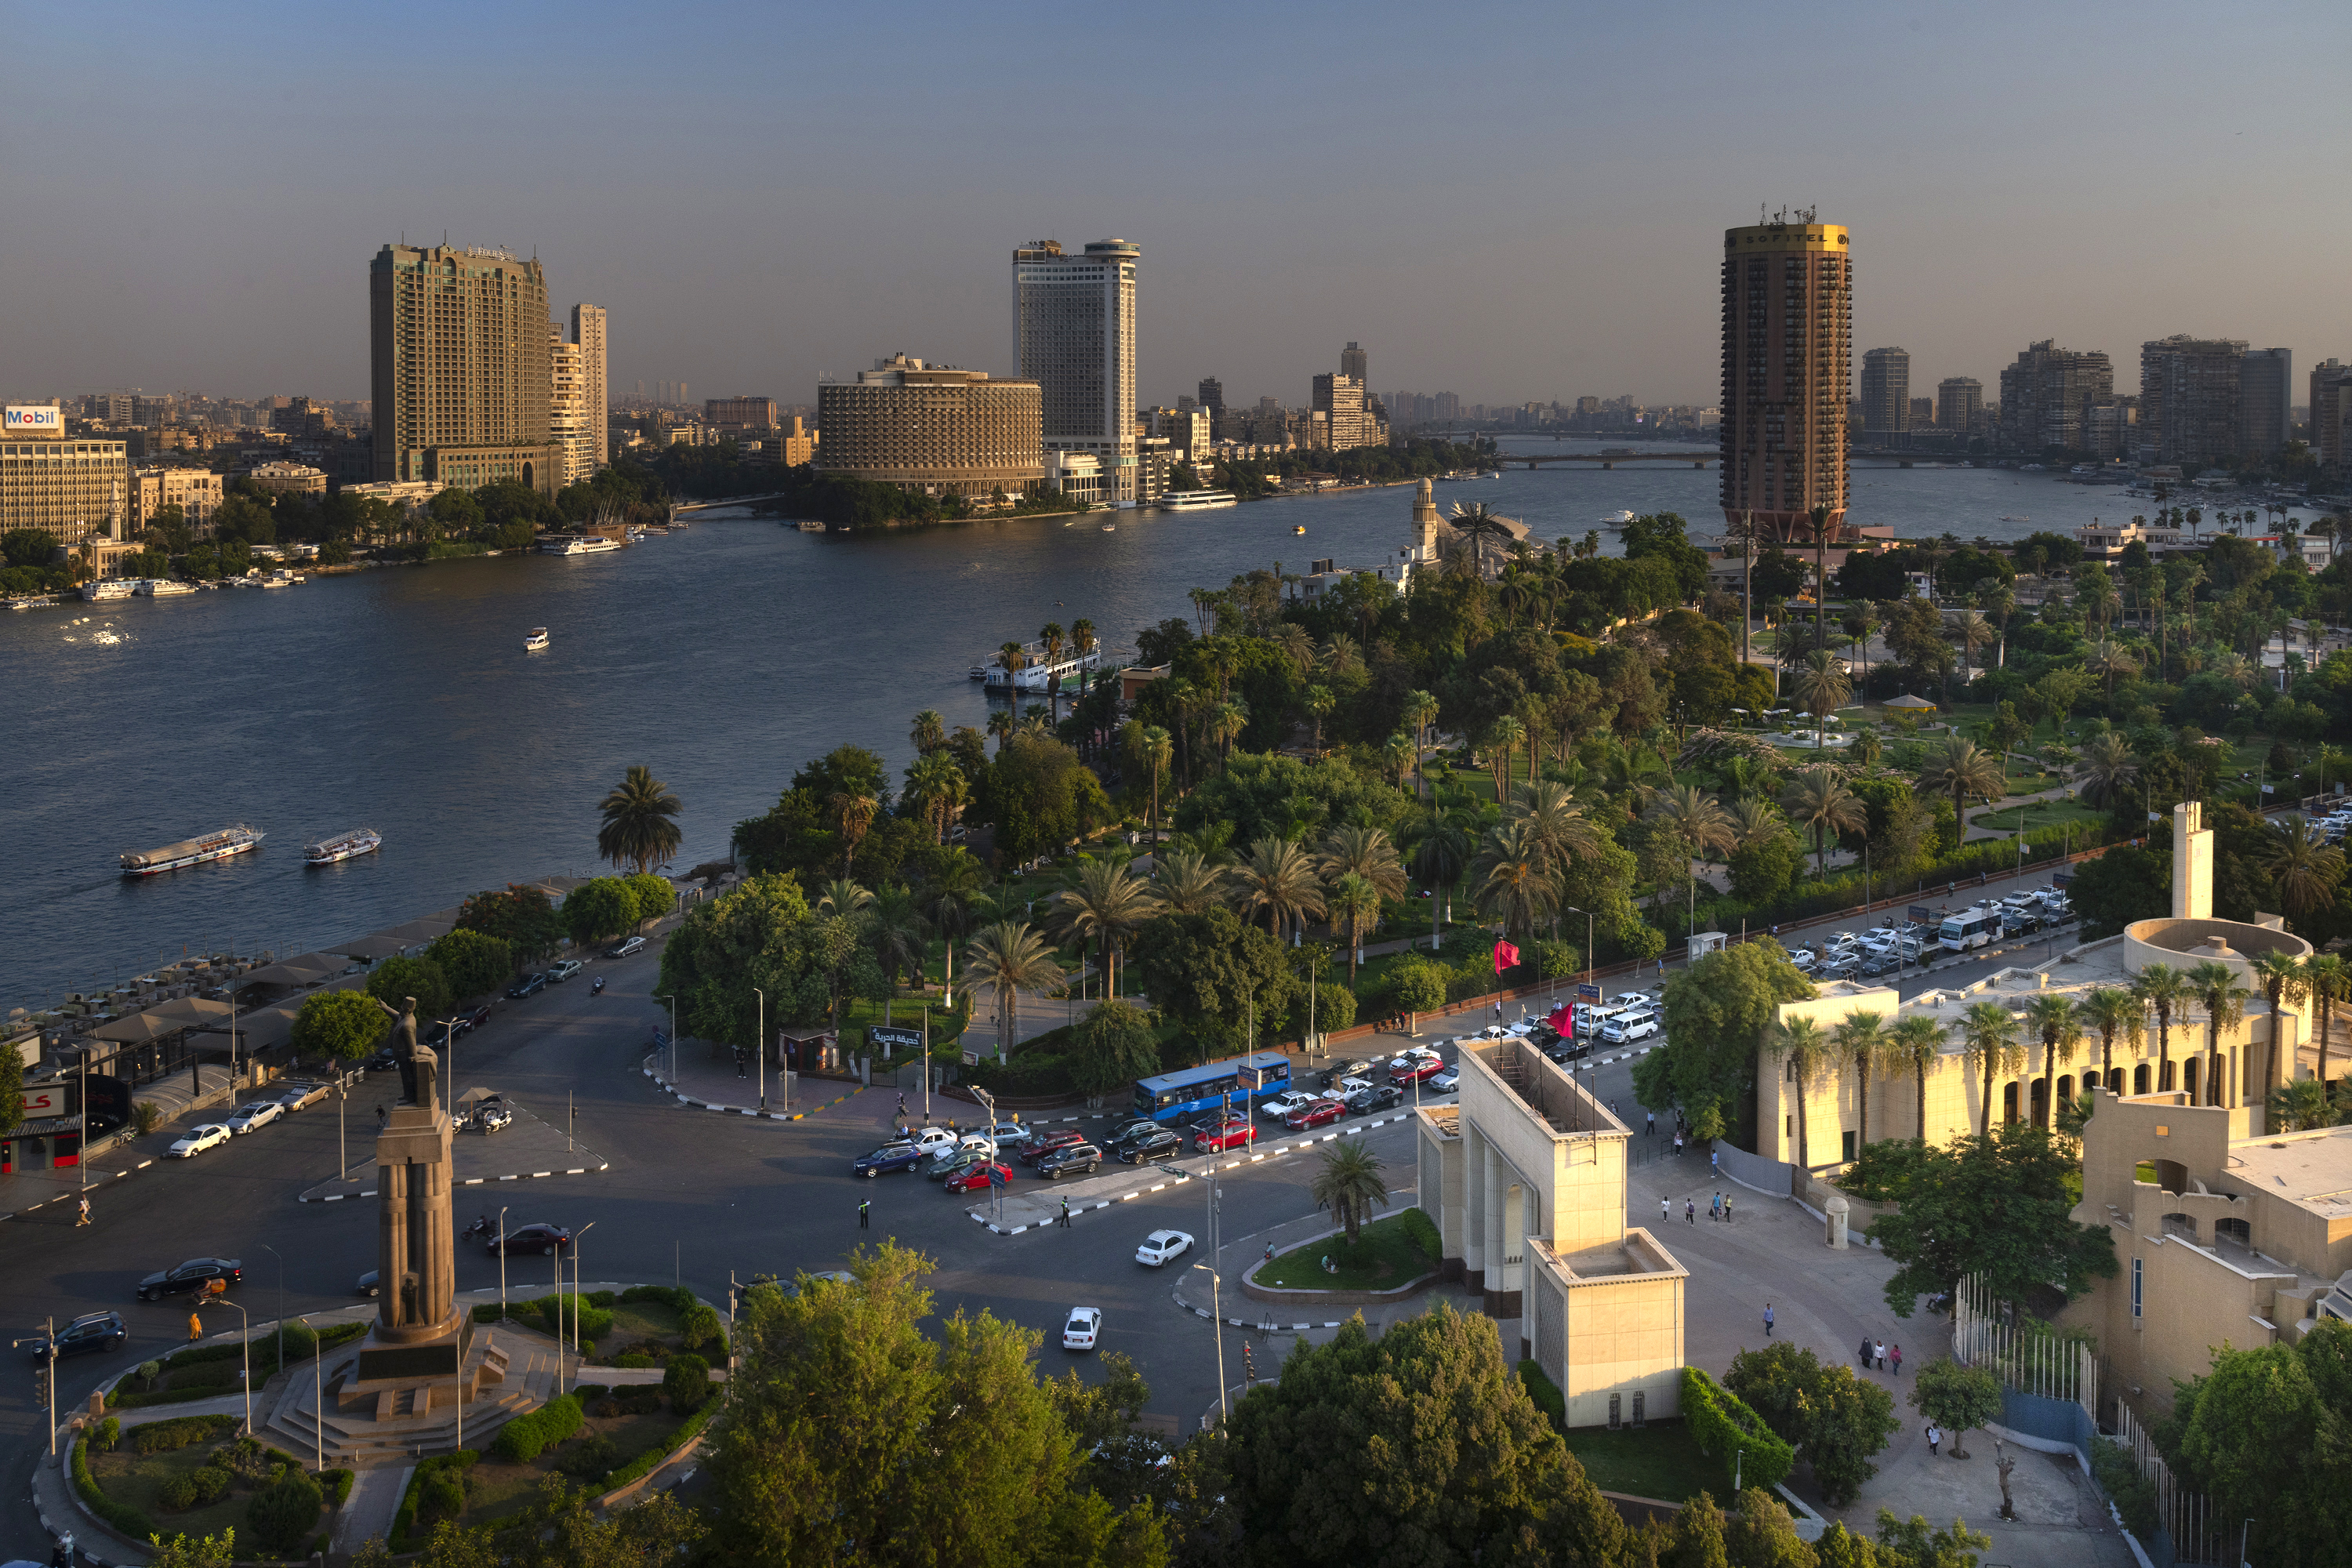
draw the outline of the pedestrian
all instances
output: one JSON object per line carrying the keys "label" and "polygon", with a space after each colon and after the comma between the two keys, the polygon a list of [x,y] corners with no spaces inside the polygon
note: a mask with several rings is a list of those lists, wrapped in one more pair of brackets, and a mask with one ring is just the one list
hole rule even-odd
{"label": "pedestrian", "polygon": [[1861,1341],[1858,1352],[1860,1363],[1864,1370],[1868,1370],[1872,1361],[1872,1342],[1866,1334]]}
{"label": "pedestrian", "polygon": [[903,1119],[907,1110],[907,1103],[905,1095],[902,1091],[898,1098],[898,1104],[897,1114]]}
{"label": "pedestrian", "polygon": [[379,1120],[380,1131],[388,1123],[388,1111],[385,1106],[380,1103],[375,1110]]}
{"label": "pedestrian", "polygon": [[858,1208],[859,1229],[863,1230],[870,1228],[870,1199],[860,1202]]}
{"label": "pedestrian", "polygon": [[1681,1132],[1677,1131],[1675,1138],[1674,1150],[1675,1155],[1678,1160],[1684,1152],[1684,1138]]}
{"label": "pedestrian", "polygon": [[91,1223],[90,1205],[86,1193],[79,1198],[79,1215],[76,1226],[88,1226]]}
{"label": "pedestrian", "polygon": [[1722,1205],[1722,1194],[1718,1191],[1712,1195],[1710,1209],[1710,1222],[1719,1222]]}
{"label": "pedestrian", "polygon": [[1724,1198],[1724,1223],[1728,1224],[1732,1222],[1732,1194],[1727,1192]]}
{"label": "pedestrian", "polygon": [[1877,1369],[1881,1371],[1886,1370],[1887,1349],[1885,1342],[1875,1342],[1874,1349]]}
{"label": "pedestrian", "polygon": [[188,1339],[190,1343],[197,1342],[202,1337],[201,1319],[196,1312],[192,1311],[189,1321],[189,1332]]}
{"label": "pedestrian", "polygon": [[1695,1199],[1686,1199],[1685,1206],[1686,1214],[1686,1221],[1695,1228],[1695,1221],[1696,1211]]}
{"label": "pedestrian", "polygon": [[1926,1426],[1925,1436],[1931,1448],[1931,1458],[1939,1457],[1939,1447],[1942,1435],[1938,1426],[1932,1421]]}
{"label": "pedestrian", "polygon": [[1070,1211],[1067,1198],[1065,1194],[1060,1201],[1059,1225],[1066,1229],[1070,1226]]}
{"label": "pedestrian", "polygon": [[1719,1149],[1710,1151],[1711,1171],[1719,1176],[1720,1172]]}
{"label": "pedestrian", "polygon": [[1646,1112],[1646,1118],[1644,1136],[1654,1136],[1656,1121],[1654,1111]]}
{"label": "pedestrian", "polygon": [[1892,1371],[1894,1375],[1899,1378],[1902,1362],[1902,1352],[1898,1342],[1891,1348]]}
{"label": "pedestrian", "polygon": [[1768,1301],[1763,1313],[1764,1331],[1768,1338],[1772,1337],[1775,1321],[1775,1316],[1772,1305]]}
{"label": "pedestrian", "polygon": [[1671,1202],[1669,1197],[1661,1195],[1662,1223],[1670,1217],[1671,1210]]}

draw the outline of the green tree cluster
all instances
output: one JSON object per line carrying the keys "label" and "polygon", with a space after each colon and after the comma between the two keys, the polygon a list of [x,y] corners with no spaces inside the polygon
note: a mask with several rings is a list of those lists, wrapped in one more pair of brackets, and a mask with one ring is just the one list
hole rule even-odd
{"label": "green tree cluster", "polygon": [[2352,1324],[2325,1315],[2297,1342],[2248,1349],[2218,1347],[2209,1373],[2175,1386],[2174,1409],[2154,1434],[2182,1484],[2210,1496],[2216,1519],[2252,1519],[2246,1561],[2328,1564],[2352,1563]]}
{"label": "green tree cluster", "polygon": [[1756,1057],[1778,1005],[1811,996],[1814,989],[1777,942],[1767,940],[1732,945],[1699,959],[1668,983],[1664,1002],[1667,1046],[1641,1058],[1634,1068],[1635,1093],[1643,1104],[1655,1109],[1679,1106],[1700,1139],[1718,1137],[1742,1117],[1741,1106],[1753,1094]]}
{"label": "green tree cluster", "polygon": [[1845,1507],[1877,1470],[1872,1461],[1900,1426],[1890,1394],[1841,1363],[1823,1365],[1813,1352],[1784,1342],[1756,1351],[1742,1350],[1735,1357],[1722,1383],[1749,1407],[1810,1466],[1825,1499],[1834,1506]]}
{"label": "green tree cluster", "polygon": [[506,942],[514,963],[524,965],[542,961],[554,951],[564,931],[562,921],[548,896],[538,888],[511,884],[503,890],[485,891],[470,896],[461,904],[456,926]]}
{"label": "green tree cluster", "polygon": [[289,1034],[289,1042],[297,1055],[354,1061],[371,1054],[386,1034],[389,1023],[371,995],[350,990],[316,991],[303,1000]]}

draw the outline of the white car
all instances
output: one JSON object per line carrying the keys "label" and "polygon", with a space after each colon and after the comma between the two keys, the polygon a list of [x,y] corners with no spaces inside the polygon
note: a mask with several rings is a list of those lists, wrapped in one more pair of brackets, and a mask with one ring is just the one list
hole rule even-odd
{"label": "white car", "polygon": [[1301,1090],[1289,1090],[1271,1096],[1261,1101],[1257,1109],[1259,1115],[1266,1120],[1279,1121],[1297,1110],[1316,1102],[1321,1096]]}
{"label": "white car", "polygon": [[1331,1092],[1331,1096],[1344,1100],[1360,1091],[1370,1089],[1373,1086],[1369,1079],[1352,1076],[1342,1079]]}
{"label": "white car", "polygon": [[1789,958],[1791,964],[1801,972],[1811,970],[1817,961],[1815,953],[1810,949],[1800,948],[1791,952]]}
{"label": "white car", "polygon": [[1435,1049],[1425,1047],[1412,1047],[1403,1051],[1390,1062],[1390,1071],[1393,1071],[1414,1068],[1424,1063],[1443,1060],[1440,1055]]}
{"label": "white car", "polygon": [[172,1143],[166,1152],[170,1157],[189,1158],[207,1149],[228,1142],[234,1135],[227,1125],[215,1123],[196,1125]]}
{"label": "white car", "polygon": [[1088,1307],[1075,1307],[1070,1311],[1063,1331],[1062,1342],[1064,1349],[1071,1351],[1086,1351],[1095,1349],[1104,1315],[1099,1309]]}
{"label": "white car", "polygon": [[1190,1250],[1194,1237],[1179,1230],[1159,1229],[1150,1233],[1139,1246],[1135,1260],[1143,1265],[1157,1268]]}
{"label": "white car", "polygon": [[912,1144],[919,1153],[929,1155],[958,1146],[959,1139],[943,1127],[925,1127],[909,1133],[903,1141]]}
{"label": "white car", "polygon": [[228,1117],[226,1123],[233,1134],[243,1135],[284,1115],[284,1108],[276,1101],[257,1101],[241,1106]]}
{"label": "white car", "polygon": [[1612,1005],[1621,1008],[1638,1008],[1643,1006],[1651,1000],[1646,992],[1637,990],[1622,993],[1612,999]]}
{"label": "white car", "polygon": [[1832,950],[1841,949],[1849,949],[1858,944],[1861,939],[1856,933],[1850,931],[1841,931],[1833,935],[1826,945]]}

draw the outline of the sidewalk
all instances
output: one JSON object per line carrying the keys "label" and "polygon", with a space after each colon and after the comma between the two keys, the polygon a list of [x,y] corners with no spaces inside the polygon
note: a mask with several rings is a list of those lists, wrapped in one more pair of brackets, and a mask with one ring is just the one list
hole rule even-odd
{"label": "sidewalk", "polygon": [[133,1101],[156,1103],[163,1117],[156,1131],[142,1140],[128,1126],[94,1143],[86,1157],[87,1174],[81,1165],[38,1171],[17,1171],[0,1178],[0,1219],[13,1218],[53,1202],[74,1202],[87,1186],[96,1203],[98,1191],[152,1166],[182,1130],[173,1125],[184,1118],[193,1125],[197,1119],[193,1112],[226,1112],[236,1100],[227,1065],[209,1062],[194,1069],[204,1078],[201,1090],[192,1085],[190,1072],[178,1072],[133,1090]]}
{"label": "sidewalk", "polygon": [[[676,1080],[670,1079],[670,1052],[649,1051],[641,1067],[655,1085],[689,1108],[779,1121],[795,1121],[838,1108],[863,1093],[863,1085],[833,1078],[807,1079],[770,1070],[763,1080],[748,1062],[739,1076],[730,1056],[717,1052],[703,1040],[680,1040],[676,1052]],[[766,1109],[761,1109],[761,1091],[764,1087]]]}

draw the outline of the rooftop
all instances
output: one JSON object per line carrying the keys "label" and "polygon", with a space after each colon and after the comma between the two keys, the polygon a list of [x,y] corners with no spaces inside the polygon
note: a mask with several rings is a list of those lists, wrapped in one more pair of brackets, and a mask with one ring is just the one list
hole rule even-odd
{"label": "rooftop", "polygon": [[2230,1147],[2230,1175],[2330,1221],[2352,1220],[2352,1126],[2235,1142]]}

